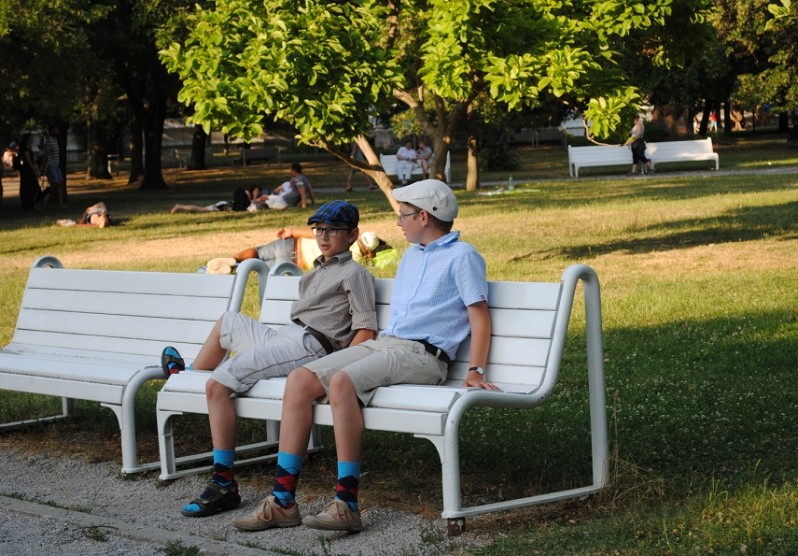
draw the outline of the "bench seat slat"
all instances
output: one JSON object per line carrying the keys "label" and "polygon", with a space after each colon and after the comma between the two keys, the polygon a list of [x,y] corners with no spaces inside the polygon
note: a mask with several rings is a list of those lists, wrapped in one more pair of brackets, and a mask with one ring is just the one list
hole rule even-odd
{"label": "bench seat slat", "polygon": [[4,372],[3,381],[3,389],[34,394],[48,395],[121,405],[124,392],[124,385],[93,382],[89,380],[82,380],[79,376],[61,377],[48,376],[44,373],[22,373]]}
{"label": "bench seat slat", "polygon": [[[202,343],[199,339],[193,339],[193,343],[183,342],[168,338],[138,339],[103,336],[72,335],[64,333],[57,334],[48,332],[17,330],[14,337],[14,344],[22,344],[37,345],[48,348],[72,348],[85,351],[95,351],[99,353],[115,353],[139,355],[159,355],[166,345],[171,345],[177,348],[185,358],[193,358],[198,351]],[[208,326],[204,333],[206,338],[212,327]]]}

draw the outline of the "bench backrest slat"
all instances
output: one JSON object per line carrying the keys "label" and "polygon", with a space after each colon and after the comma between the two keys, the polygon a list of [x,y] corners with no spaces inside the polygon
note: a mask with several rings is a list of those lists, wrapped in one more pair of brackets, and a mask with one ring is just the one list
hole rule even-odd
{"label": "bench backrest slat", "polygon": [[[560,283],[489,282],[489,306],[491,314],[493,331],[489,361],[491,380],[503,385],[503,389],[528,392],[539,385],[548,360],[562,287]],[[261,322],[278,326],[288,323],[292,303],[298,294],[298,277],[271,276],[267,282],[261,313]],[[376,292],[378,325],[381,330],[386,327],[390,317],[390,300],[393,284],[392,279],[376,279]],[[467,372],[469,357],[469,342],[467,338],[459,348],[455,363],[450,367],[449,380],[452,384],[461,382]]]}
{"label": "bench backrest slat", "polygon": [[228,308],[235,281],[235,276],[198,275],[169,273],[133,272],[35,268],[31,270],[20,309],[12,345],[34,345],[40,348],[69,349],[148,356],[155,356],[167,345],[174,345],[187,357],[194,357],[217,319]]}
{"label": "bench backrest slat", "polygon": [[208,297],[199,302],[197,297],[181,295],[166,296],[158,294],[139,294],[71,291],[68,295],[53,295],[54,290],[26,290],[21,306],[26,310],[47,310],[56,312],[108,314],[160,318],[171,318],[177,315],[182,319],[191,320],[206,320],[209,314],[221,315],[226,309],[229,301],[226,297]]}

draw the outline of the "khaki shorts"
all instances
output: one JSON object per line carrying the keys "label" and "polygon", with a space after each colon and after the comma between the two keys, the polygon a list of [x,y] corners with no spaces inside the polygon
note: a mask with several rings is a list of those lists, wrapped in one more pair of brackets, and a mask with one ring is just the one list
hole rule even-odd
{"label": "khaki shorts", "polygon": [[297,325],[290,324],[278,330],[237,312],[228,312],[223,315],[220,337],[221,348],[236,352],[235,356],[222,363],[213,371],[212,378],[237,393],[246,392],[258,380],[284,376],[297,367],[302,367],[326,354],[325,350],[314,337]]}
{"label": "khaki shorts", "polygon": [[359,399],[364,406],[368,405],[377,387],[395,384],[442,384],[447,376],[448,365],[428,353],[423,345],[412,340],[407,340],[385,335],[323,357],[303,366],[317,375],[325,390],[329,392],[329,386],[332,376],[339,371],[345,372],[353,382]]}

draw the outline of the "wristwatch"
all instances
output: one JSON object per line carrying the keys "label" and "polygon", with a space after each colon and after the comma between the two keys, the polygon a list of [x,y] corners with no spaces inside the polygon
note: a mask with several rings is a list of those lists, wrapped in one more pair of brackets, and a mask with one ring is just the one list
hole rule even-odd
{"label": "wristwatch", "polygon": [[484,377],[485,371],[482,367],[478,366],[473,366],[468,369],[468,372],[473,371],[477,372],[480,376]]}

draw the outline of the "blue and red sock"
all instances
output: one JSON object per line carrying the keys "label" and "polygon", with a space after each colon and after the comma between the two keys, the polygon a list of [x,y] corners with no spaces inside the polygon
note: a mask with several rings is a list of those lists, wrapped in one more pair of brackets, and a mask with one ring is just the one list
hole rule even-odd
{"label": "blue and red sock", "polygon": [[338,478],[336,494],[335,498],[346,502],[352,512],[359,511],[358,501],[359,481],[361,466],[361,462],[338,462]]}
{"label": "blue and red sock", "polygon": [[284,452],[278,452],[277,463],[277,467],[273,490],[273,495],[280,506],[284,508],[289,508],[296,504],[295,494],[300,473],[305,459],[301,456]]}

